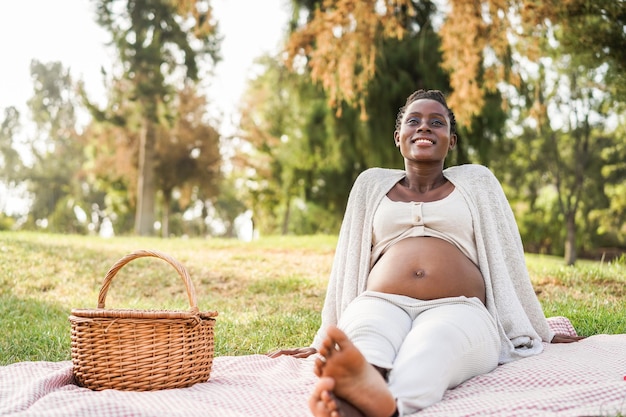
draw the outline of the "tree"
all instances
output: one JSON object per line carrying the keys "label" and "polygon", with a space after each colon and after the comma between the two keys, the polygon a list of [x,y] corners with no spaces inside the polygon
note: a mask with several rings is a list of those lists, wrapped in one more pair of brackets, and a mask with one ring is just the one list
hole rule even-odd
{"label": "tree", "polygon": [[107,103],[104,109],[100,109],[91,103],[82,90],[83,101],[93,117],[92,121],[87,125],[84,132],[86,161],[85,170],[95,191],[105,195],[97,208],[100,217],[108,217],[112,222],[116,233],[131,233],[134,228],[134,216],[137,198],[138,158],[142,117],[140,110],[128,97],[133,89],[130,81],[123,78],[107,80]]}
{"label": "tree", "polygon": [[[440,33],[443,58],[439,65],[449,73],[451,90],[449,103],[454,109],[461,125],[471,127],[473,117],[479,116],[488,103],[487,97],[501,90],[504,83],[519,89],[521,79],[519,57],[529,57],[532,61],[540,57],[546,24],[562,28],[560,40],[568,53],[587,57],[588,68],[593,68],[601,63],[610,67],[607,78],[617,93],[626,91],[626,60],[623,46],[626,40],[623,28],[626,22],[626,5],[625,1],[551,0],[546,1],[528,0],[448,0]],[[305,24],[292,23],[293,30],[287,47],[289,63],[299,64],[298,57],[304,57],[311,70],[312,80],[321,83],[328,93],[330,105],[336,108],[344,101],[351,105],[359,105],[365,115],[363,103],[367,96],[369,84],[373,78],[382,40],[388,38],[403,39],[408,28],[401,23],[413,16],[415,5],[421,2],[394,0],[376,1],[324,0],[320,1],[295,1],[296,5],[308,8],[311,12]]]}
{"label": "tree", "polygon": [[[581,231],[590,221],[586,215],[609,204],[605,189],[608,176],[602,174],[606,151],[614,147],[615,135],[603,129],[604,113],[611,110],[611,104],[608,95],[597,89],[597,73],[587,69],[576,61],[575,57],[561,55],[558,47],[543,61],[552,63],[549,70],[541,65],[536,74],[526,82],[526,93],[519,101],[526,104],[519,108],[521,116],[519,122],[524,128],[524,133],[514,138],[511,152],[504,168],[500,163],[500,169],[507,173],[503,178],[519,190],[517,200],[529,202],[522,217],[534,216],[535,230],[524,228],[534,234],[527,240],[536,244],[535,248],[548,247],[550,252],[562,250],[566,264],[571,265],[576,262],[578,249],[583,246],[582,242],[592,242],[594,237],[588,234],[582,239]],[[536,234],[537,228],[551,229],[550,233]]]}
{"label": "tree", "polygon": [[[13,106],[4,109],[4,116],[0,122],[0,195],[4,191],[8,193],[14,190],[16,184],[20,182],[21,178],[22,164],[21,158],[15,146],[16,136],[20,128],[20,116],[19,111]],[[6,199],[3,198],[4,202],[0,202],[0,221],[7,207]]]}
{"label": "tree", "polygon": [[35,127],[35,134],[28,139],[28,146],[33,162],[24,171],[24,178],[28,180],[28,188],[34,199],[30,211],[31,221],[46,220],[53,231],[76,232],[81,230],[81,226],[77,223],[73,210],[77,202],[82,201],[81,169],[84,159],[81,143],[76,128],[75,106],[78,102],[70,72],[59,62],[45,64],[33,59],[30,67],[34,90],[33,96],[27,101]]}
{"label": "tree", "polygon": [[366,118],[365,105],[365,93],[368,84],[375,74],[375,64],[381,41],[385,37],[401,38],[404,34],[401,22],[405,16],[402,9],[410,7],[410,0],[387,0],[383,2],[371,0],[364,1],[344,0],[324,0],[320,1],[297,2],[309,9],[309,18],[306,24],[300,27],[295,26],[296,18],[292,24],[293,30],[287,43],[288,67],[297,67],[297,56],[305,57],[310,68],[312,81],[321,83],[328,96],[329,105],[341,114],[341,102],[359,106],[363,117]]}
{"label": "tree", "polygon": [[[376,58],[385,39],[403,39],[414,27],[409,24],[423,4],[432,7],[434,3],[403,0],[367,1],[357,2],[350,0],[325,0],[317,2],[307,2],[312,11],[306,24],[294,29],[287,46],[288,64],[298,63],[297,57],[305,57],[313,80],[321,83],[328,93],[330,106],[340,109],[341,102],[360,106],[362,117],[368,117],[364,103],[367,98],[368,86],[376,72]],[[477,2],[473,0],[452,0],[447,3],[448,12],[440,31],[443,56],[439,65],[449,72],[451,90],[450,103],[454,108],[461,125],[471,126],[471,118],[481,114],[485,103],[485,96],[495,92],[499,81],[516,82],[510,61],[511,51],[507,38],[512,33],[510,11],[512,1],[493,0],[486,2]],[[492,59],[485,59],[486,52]]]}
{"label": "tree", "polygon": [[264,233],[287,233],[293,199],[298,193],[297,176],[294,172],[298,166],[308,165],[311,156],[303,154],[300,148],[302,141],[301,126],[305,124],[310,110],[318,107],[319,101],[307,94],[310,99],[308,109],[301,108],[298,99],[298,87],[308,91],[312,86],[304,84],[298,74],[291,74],[277,61],[271,57],[265,56],[258,59],[258,64],[263,66],[265,70],[260,76],[250,82],[241,106],[240,139],[252,146],[247,155],[240,151],[234,160],[236,168],[243,173],[243,179],[248,185],[248,198],[256,219],[256,227]]}
{"label": "tree", "polygon": [[14,183],[20,179],[20,171],[22,166],[22,162],[19,154],[16,148],[15,143],[17,134],[20,128],[20,112],[13,106],[4,109],[4,116],[0,124],[0,181],[9,184]]}
{"label": "tree", "polygon": [[599,169],[602,175],[603,183],[602,190],[608,201],[606,206],[591,207],[587,216],[601,240],[600,246],[611,246],[626,247],[626,131],[623,113],[618,121],[618,126],[609,145],[603,148],[601,152],[601,161]]}
{"label": "tree", "polygon": [[[188,83],[168,104],[168,119],[157,126],[154,162],[155,185],[160,197],[162,234],[166,238],[170,233],[170,214],[186,210],[191,205],[202,204],[215,198],[221,174],[220,136],[206,115],[206,98],[198,94],[196,84]],[[85,134],[89,139],[86,153],[89,157],[89,173],[97,189],[105,194],[105,204],[100,210],[104,216],[117,218],[116,229],[127,233],[129,211],[134,207],[137,193],[138,159],[142,116],[137,106],[125,98],[129,91],[129,80],[119,79],[110,83],[108,103],[104,111],[90,106],[94,119],[88,127]],[[175,232],[182,232],[179,227]]]}
{"label": "tree", "polygon": [[528,31],[543,31],[548,27],[553,28],[555,37],[559,44],[562,52],[574,56],[581,64],[590,69],[605,67],[604,89],[612,94],[615,100],[619,100],[623,103],[626,96],[626,50],[624,46],[626,42],[626,3],[622,0],[569,0],[565,1],[555,0],[546,1],[526,1],[525,6],[522,10],[522,16]]}
{"label": "tree", "polygon": [[124,70],[124,75],[132,84],[132,98],[137,104],[142,117],[139,150],[135,231],[142,236],[152,234],[155,215],[155,154],[158,126],[166,115],[168,102],[173,91],[167,79],[181,74],[184,79],[197,80],[200,60],[207,56],[215,62],[218,58],[217,49],[219,41],[216,35],[217,29],[208,0],[187,0],[183,1],[165,0],[127,0],[124,5],[114,0],[97,0],[97,22],[110,32]]}
{"label": "tree", "polygon": [[166,238],[169,234],[169,214],[175,189],[180,192],[179,204],[182,211],[188,208],[194,200],[200,197],[216,196],[220,177],[221,158],[220,149],[220,134],[206,120],[206,99],[198,95],[193,86],[188,85],[179,92],[176,102],[177,110],[174,115],[174,122],[172,128],[160,128],[160,139],[157,143],[155,162],[156,184],[162,194],[164,202],[163,206],[162,235]]}

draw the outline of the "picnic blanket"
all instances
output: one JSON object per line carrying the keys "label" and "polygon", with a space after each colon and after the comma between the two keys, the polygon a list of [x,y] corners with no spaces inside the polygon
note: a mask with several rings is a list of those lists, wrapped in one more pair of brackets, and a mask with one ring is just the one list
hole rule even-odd
{"label": "picnic blanket", "polygon": [[[74,385],[71,361],[53,362],[22,362],[0,367],[0,415],[4,416],[127,417],[159,416],[246,417],[311,417],[306,403],[316,381],[312,371],[314,358],[298,359],[283,357],[272,359],[262,355],[215,357],[210,381],[187,388],[147,392],[131,392],[111,390],[94,391]],[[415,414],[410,417],[499,416],[605,416],[626,415],[626,334],[616,335],[595,335],[577,343],[546,345],[544,353],[500,366],[488,374],[476,377],[447,392],[442,401]],[[558,333],[576,334],[566,317],[549,318],[550,326]]]}

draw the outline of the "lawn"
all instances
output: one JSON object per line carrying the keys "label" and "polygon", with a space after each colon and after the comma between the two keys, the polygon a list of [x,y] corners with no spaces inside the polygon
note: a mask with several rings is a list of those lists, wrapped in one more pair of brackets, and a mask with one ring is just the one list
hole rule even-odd
{"label": "lawn", "polygon": [[[166,239],[127,237],[105,238],[18,232],[0,232],[0,326],[3,334],[0,340],[0,365],[21,361],[57,361],[70,359],[69,341],[70,325],[68,319],[71,308],[95,308],[102,281],[109,267],[126,254],[138,249],[155,249],[171,255],[185,266],[195,287],[199,310],[218,310],[215,339],[217,356],[263,353],[279,348],[309,345],[319,324],[319,315],[333,258],[336,236],[266,237],[250,243],[229,239]],[[563,315],[570,318],[580,335],[626,333],[626,262],[605,263],[581,261],[574,267],[566,267],[559,258],[527,254],[527,261],[532,280],[547,316]],[[167,309],[188,309],[189,304],[183,282],[170,264],[155,258],[142,258],[129,263],[115,276],[106,299],[106,308]]]}

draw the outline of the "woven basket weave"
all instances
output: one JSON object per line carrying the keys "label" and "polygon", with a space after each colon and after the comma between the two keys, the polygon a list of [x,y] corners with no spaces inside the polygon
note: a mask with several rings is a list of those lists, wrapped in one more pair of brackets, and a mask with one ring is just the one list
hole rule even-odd
{"label": "woven basket weave", "polygon": [[[72,309],[69,319],[71,324],[71,354],[74,376],[78,385],[95,390],[113,389],[132,391],[146,391],[186,387],[209,379],[214,356],[214,327],[217,311],[200,312],[196,304],[196,293],[186,269],[175,259],[161,252],[144,250],[139,250],[123,257],[112,266],[106,275],[99,294],[97,309]],[[190,306],[190,311],[105,309],[105,299],[112,280],[120,269],[129,262],[140,257],[154,257],[164,260],[175,268],[185,284]]]}

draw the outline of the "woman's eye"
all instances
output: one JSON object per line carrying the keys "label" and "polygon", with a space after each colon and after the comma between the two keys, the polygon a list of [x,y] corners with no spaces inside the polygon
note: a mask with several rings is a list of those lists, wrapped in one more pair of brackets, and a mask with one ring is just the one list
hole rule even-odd
{"label": "woman's eye", "polygon": [[406,123],[409,124],[415,124],[419,123],[419,119],[415,118],[409,118]]}
{"label": "woman's eye", "polygon": [[433,125],[442,126],[445,124],[440,120],[433,120],[432,123]]}

